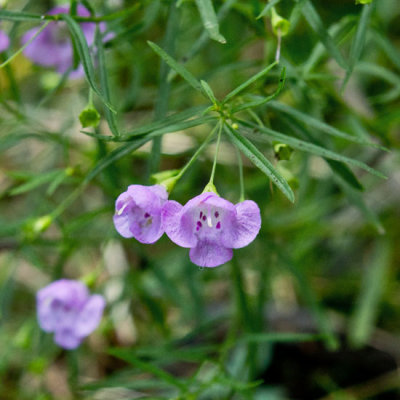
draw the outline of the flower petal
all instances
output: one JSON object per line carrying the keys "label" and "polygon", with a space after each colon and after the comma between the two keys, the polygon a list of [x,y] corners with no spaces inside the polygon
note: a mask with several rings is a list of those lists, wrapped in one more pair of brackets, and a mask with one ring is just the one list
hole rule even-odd
{"label": "flower petal", "polygon": [[198,245],[190,250],[190,258],[193,263],[202,267],[215,267],[223,264],[227,262],[232,258],[233,254],[232,249],[224,247],[219,243],[205,240],[201,240],[196,244]]}
{"label": "flower petal", "polygon": [[261,222],[260,210],[258,206],[254,201],[246,200],[246,201],[239,203],[235,206],[237,214],[234,222],[229,230],[225,232],[221,239],[224,246],[234,248],[240,248],[246,246],[254,240],[260,230]]}
{"label": "flower petal", "polygon": [[0,30],[0,52],[1,52],[8,49],[9,45],[10,45],[10,41],[8,35],[4,32]]}
{"label": "flower petal", "polygon": [[162,216],[162,222],[165,232],[173,242],[182,247],[190,248],[196,246],[197,240],[194,234],[193,226],[193,222],[190,215],[186,214],[183,214],[184,208],[182,205],[175,201],[168,201],[163,205]]}
{"label": "flower petal", "polygon": [[82,338],[76,336],[72,329],[60,329],[55,332],[54,340],[56,344],[68,350],[71,350],[77,348],[80,344],[82,340]]}
{"label": "flower petal", "polygon": [[102,295],[92,295],[78,315],[74,327],[74,334],[78,337],[84,337],[88,335],[97,328],[99,324],[102,317],[105,305],[105,301]]}

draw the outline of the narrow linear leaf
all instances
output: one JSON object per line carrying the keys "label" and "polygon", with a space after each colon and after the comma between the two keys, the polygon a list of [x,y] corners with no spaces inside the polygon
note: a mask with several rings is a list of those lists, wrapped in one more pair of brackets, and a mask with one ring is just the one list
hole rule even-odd
{"label": "narrow linear leaf", "polygon": [[267,74],[272,68],[278,64],[277,60],[256,74],[246,81],[240,85],[235,89],[226,95],[226,96],[223,101],[223,103],[225,103],[235,96],[241,92],[253,83]]}
{"label": "narrow linear leaf", "polygon": [[387,275],[390,264],[390,252],[388,242],[384,240],[378,241],[373,253],[372,258],[366,266],[363,274],[361,290],[352,316],[349,333],[349,339],[354,346],[361,346],[367,342],[371,334],[375,324],[377,316],[379,303],[387,280]]}
{"label": "narrow linear leaf", "polygon": [[253,163],[257,167],[269,177],[272,181],[292,203],[295,200],[293,191],[292,190],[287,182],[264,156],[249,140],[242,136],[238,133],[231,127],[229,125],[225,125],[225,131],[232,141],[234,145],[240,149]]}
{"label": "narrow linear leaf", "polygon": [[219,27],[218,19],[216,14],[211,0],[195,0],[198,9],[205,29],[208,33],[211,39],[215,40],[223,44],[226,44],[226,39],[220,34]]}
{"label": "narrow linear leaf", "polygon": [[361,14],[360,19],[358,23],[356,32],[351,46],[349,58],[349,69],[347,70],[345,78],[342,85],[342,91],[347,83],[353,71],[354,67],[360,58],[362,51],[364,47],[369,23],[371,15],[373,9],[371,4],[367,4],[363,6]]}
{"label": "narrow linear leaf", "polygon": [[267,15],[271,8],[278,4],[281,0],[270,0],[261,12],[256,18],[257,19],[263,18],[262,17]]}
{"label": "narrow linear leaf", "polygon": [[251,122],[239,121],[241,125],[250,127],[266,134],[272,138],[299,150],[307,152],[326,158],[342,162],[359,167],[376,176],[381,178],[386,179],[385,175],[364,163],[358,160],[341,155],[323,147],[298,139],[281,133],[266,127],[257,125]]}
{"label": "narrow linear leaf", "polygon": [[323,335],[319,334],[293,333],[278,332],[276,333],[260,333],[248,334],[241,337],[240,341],[254,343],[291,343],[302,342],[315,341],[323,339]]}
{"label": "narrow linear leaf", "polygon": [[121,359],[135,366],[143,371],[150,373],[160,379],[182,390],[186,390],[186,385],[181,381],[177,379],[172,375],[150,363],[141,360],[135,356],[132,350],[113,348],[115,349],[109,349],[109,354]]}
{"label": "narrow linear leaf", "polygon": [[19,21],[38,21],[43,20],[42,16],[39,14],[30,13],[24,12],[19,12],[6,10],[2,9],[1,11],[0,9],[0,20]]}
{"label": "narrow linear leaf", "polygon": [[399,50],[387,37],[377,30],[373,30],[372,33],[372,37],[373,39],[397,68],[398,69],[400,70],[400,52]]}
{"label": "narrow linear leaf", "polygon": [[60,174],[64,174],[64,172],[59,170],[55,170],[48,172],[34,177],[27,182],[16,187],[8,193],[12,196],[21,194],[35,189],[40,186],[50,182],[57,178]]}
{"label": "narrow linear leaf", "polygon": [[98,87],[95,81],[95,76],[94,69],[88,46],[84,35],[79,25],[70,15],[66,14],[61,14],[60,16],[66,23],[69,29],[71,36],[72,37],[81,62],[84,69],[86,78],[93,90],[100,98],[103,102],[112,112],[116,112],[112,105],[107,101],[103,94]]}
{"label": "narrow linear leaf", "polygon": [[148,45],[152,48],[154,52],[158,55],[174,70],[183,78],[195,89],[203,93],[204,94],[203,88],[200,83],[184,66],[180,64],[162,49],[154,43],[148,40]]}
{"label": "narrow linear leaf", "polygon": [[[103,90],[105,100],[110,103],[110,93],[108,81],[108,77],[105,56],[104,47],[102,37],[98,28],[96,30],[96,40],[95,40],[98,53],[98,64],[100,79],[101,86]],[[120,132],[119,132],[116,119],[115,114],[108,109],[108,107],[105,107],[105,113],[107,122],[111,132],[115,136],[120,136]]]}
{"label": "narrow linear leaf", "polygon": [[319,37],[320,40],[324,45],[329,53],[343,69],[348,70],[349,67],[327,30],[326,30],[320,17],[317,11],[313,5],[310,0],[303,0],[302,3],[302,13],[304,17],[310,26],[316,33]]}
{"label": "narrow linear leaf", "polygon": [[206,81],[202,80],[200,82],[202,86],[204,91],[207,95],[210,100],[214,105],[218,104],[218,102],[211,88]]}
{"label": "narrow linear leaf", "polygon": [[326,133],[330,135],[342,138],[352,142],[369,146],[383,150],[388,151],[385,147],[381,146],[369,141],[367,141],[359,137],[353,136],[337,129],[327,124],[289,106],[276,101],[272,101],[268,103],[268,107],[273,109],[290,115],[296,119],[304,123],[308,126]]}
{"label": "narrow linear leaf", "polygon": [[261,106],[267,103],[275,98],[279,95],[283,88],[285,83],[286,75],[286,68],[284,67],[281,72],[281,74],[277,90],[272,94],[271,95],[261,99],[253,101],[250,101],[240,105],[237,107],[233,108],[232,112],[233,114],[247,109]]}

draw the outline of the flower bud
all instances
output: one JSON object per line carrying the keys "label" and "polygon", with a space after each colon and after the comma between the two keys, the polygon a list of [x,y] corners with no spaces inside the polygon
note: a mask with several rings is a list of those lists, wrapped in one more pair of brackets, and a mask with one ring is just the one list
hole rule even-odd
{"label": "flower bud", "polygon": [[90,127],[96,127],[99,125],[100,119],[100,115],[93,105],[89,105],[83,109],[79,116],[79,119],[83,128]]}
{"label": "flower bud", "polygon": [[271,21],[272,29],[275,35],[285,36],[289,31],[290,29],[290,22],[279,15],[276,11],[274,7],[272,7],[271,12]]}

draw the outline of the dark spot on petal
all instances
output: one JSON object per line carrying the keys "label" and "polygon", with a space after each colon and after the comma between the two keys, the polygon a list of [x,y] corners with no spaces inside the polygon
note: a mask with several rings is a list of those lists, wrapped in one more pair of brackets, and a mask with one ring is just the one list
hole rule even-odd
{"label": "dark spot on petal", "polygon": [[197,225],[198,227],[202,227],[202,223],[199,221],[197,221]]}
{"label": "dark spot on petal", "polygon": [[221,224],[219,221],[216,226],[216,229],[220,229],[221,228]]}
{"label": "dark spot on petal", "polygon": [[150,216],[150,214],[146,212],[144,215],[145,218],[149,218]]}
{"label": "dark spot on petal", "polygon": [[205,215],[203,215],[202,220],[205,221],[207,220],[205,219],[207,219]]}
{"label": "dark spot on petal", "polygon": [[203,212],[201,210],[199,218],[201,219],[203,215]]}
{"label": "dark spot on petal", "polygon": [[218,218],[219,217],[219,213],[217,210],[214,215],[215,215],[215,218]]}

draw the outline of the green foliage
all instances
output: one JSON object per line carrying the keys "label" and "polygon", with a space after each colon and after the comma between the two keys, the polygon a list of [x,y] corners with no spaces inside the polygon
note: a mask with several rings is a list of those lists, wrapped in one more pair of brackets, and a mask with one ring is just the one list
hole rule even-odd
{"label": "green foliage", "polygon": [[[398,356],[399,304],[398,208],[400,53],[396,45],[396,1],[339,2],[330,8],[323,0],[132,1],[70,1],[73,7],[83,3],[92,13],[89,17],[47,14],[48,8],[62,2],[6,0],[0,12],[1,27],[11,38],[11,47],[0,56],[0,144],[2,177],[0,181],[0,398],[5,400],[143,398],[186,400],[324,398],[398,398],[399,387],[393,364]],[[246,248],[234,250],[234,260],[218,268],[200,269],[189,262],[186,249],[178,248],[165,237],[152,246],[119,237],[113,226],[114,199],[130,184],[161,184],[169,189],[171,199],[184,203],[207,188],[234,202],[252,199],[261,209],[262,225],[258,238]],[[100,327],[73,353],[60,350],[38,326],[35,316],[35,292],[49,282],[61,278],[82,279],[94,292],[106,295],[108,307]],[[23,52],[55,20],[71,38],[77,62],[83,64],[84,79],[55,75],[53,68],[33,65]],[[94,45],[89,46],[82,29],[81,23],[97,23]],[[34,26],[42,31],[23,46],[21,36]],[[378,360],[368,373],[363,369],[371,359]]]}

